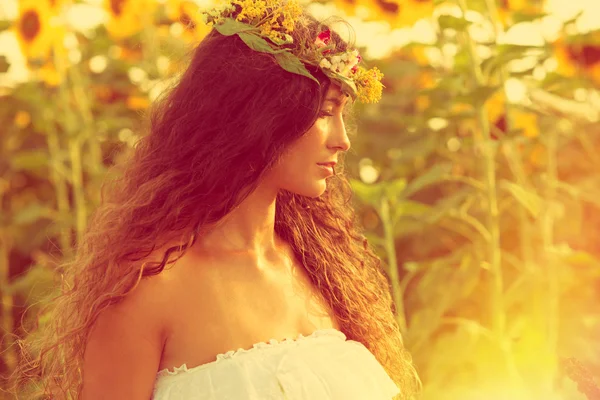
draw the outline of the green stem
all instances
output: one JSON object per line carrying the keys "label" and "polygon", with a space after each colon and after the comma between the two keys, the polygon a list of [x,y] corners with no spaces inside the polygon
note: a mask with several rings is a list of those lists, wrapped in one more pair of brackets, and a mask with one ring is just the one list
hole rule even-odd
{"label": "green stem", "polygon": [[[526,270],[529,272],[533,272],[534,265],[533,252],[533,224],[530,220],[527,210],[523,207],[519,207],[519,219],[520,223],[519,227],[520,231],[520,246],[521,258]],[[503,144],[504,154],[510,169],[517,183],[524,188],[530,186],[519,155],[515,149],[515,143],[506,141],[508,142]]]}
{"label": "green stem", "polygon": [[403,293],[399,277],[396,252],[395,247],[395,239],[388,198],[382,197],[379,211],[383,226],[384,232],[384,245],[386,250],[389,268],[388,273],[390,277],[392,288],[392,294],[393,300],[396,306],[397,314],[396,318],[403,338],[407,333],[407,324],[406,320]]}
{"label": "green stem", "polygon": [[3,356],[3,360],[10,372],[15,368],[17,361],[17,356],[14,344],[14,339],[11,334],[14,329],[13,311],[14,305],[14,298],[11,290],[6,290],[9,286],[9,277],[10,273],[9,262],[9,253],[12,245],[9,241],[10,236],[6,230],[2,229],[0,232],[0,299],[2,303],[1,322],[1,327],[2,331],[0,337],[4,339],[0,343],[0,352]]}
{"label": "green stem", "polygon": [[[505,319],[503,299],[503,283],[501,266],[499,218],[497,195],[495,168],[496,144],[491,140],[490,125],[484,107],[480,106],[477,111],[478,120],[483,138],[479,144],[485,150],[482,165],[484,173],[484,181],[486,188],[486,193],[488,209],[487,229],[490,234],[490,239],[487,244],[493,282],[491,294],[491,310],[493,317],[493,330],[499,337],[503,336],[505,329]],[[468,33],[465,35],[470,56],[470,64],[476,85],[480,87],[485,85],[481,68],[481,63],[477,55],[474,41]],[[466,0],[458,0],[464,16],[467,10]]]}
{"label": "green stem", "polygon": [[[484,153],[481,167],[484,172],[484,181],[486,186],[487,208],[487,230],[490,234],[490,239],[487,243],[487,253],[492,281],[489,302],[489,310],[492,320],[491,330],[496,337],[502,348],[508,373],[512,380],[517,384],[521,383],[505,334],[506,330],[506,320],[504,300],[504,285],[503,281],[498,203],[495,165],[496,161],[497,145],[492,139],[490,125],[484,105],[479,105],[477,115],[482,137],[476,137],[475,139],[480,148],[484,149]],[[481,67],[481,62],[476,51],[475,42],[467,31],[464,35],[470,57],[470,65],[476,87],[486,86]],[[467,9],[466,0],[458,0],[458,4],[462,11],[462,16],[466,15]]]}
{"label": "green stem", "polygon": [[[68,188],[64,178],[58,171],[56,165],[62,165],[61,152],[59,138],[53,122],[45,114],[44,118],[46,122],[47,144],[50,157],[49,168],[49,177],[51,182],[55,189],[57,208],[61,217],[66,216],[70,214],[70,207],[68,195]],[[70,258],[72,255],[72,238],[70,229],[60,229],[59,240],[61,250],[63,257]]]}
{"label": "green stem", "polygon": [[[86,167],[93,179],[98,179],[103,173],[103,163],[100,143],[96,134],[97,129],[94,120],[93,114],[91,110],[91,100],[88,92],[84,88],[90,86],[81,73],[78,66],[72,66],[68,71],[73,82],[72,87],[73,95],[83,121],[83,135],[85,139],[90,156],[86,156]],[[92,203],[94,205],[99,205],[100,201],[100,195],[99,191],[92,194],[94,196]]]}
{"label": "green stem", "polygon": [[[547,345],[549,354],[557,354],[559,324],[559,298],[560,294],[558,265],[553,255],[554,241],[554,227],[555,207],[550,206],[545,209],[542,219],[542,239],[546,257],[546,279],[548,292],[546,296],[547,304],[546,314],[547,322]],[[556,185],[550,183],[558,181],[558,168],[556,155],[558,150],[558,132],[552,129],[547,136],[547,169],[548,183],[545,188],[545,196],[549,205],[553,204],[556,197]],[[556,369],[551,373],[556,374]]]}
{"label": "green stem", "polygon": [[59,95],[61,103],[67,137],[71,168],[71,180],[74,200],[75,214],[75,223],[77,242],[82,238],[87,220],[87,212],[83,184],[82,170],[81,161],[81,133],[78,128],[78,122],[75,118],[74,114],[70,111],[71,107],[71,98],[67,86],[67,69],[62,59],[56,55],[59,54],[54,50],[54,60],[57,71],[61,75],[61,80],[59,88]]}
{"label": "green stem", "polygon": [[[555,320],[558,312],[558,292],[556,276],[553,270],[555,264],[548,260],[544,269],[535,266],[533,255],[533,234],[534,228],[524,207],[519,207],[521,257],[526,267],[526,271],[532,274],[531,316],[534,329],[544,332],[546,324],[551,325],[548,331],[548,355],[556,355],[556,340],[555,336],[558,328]],[[500,79],[506,101],[506,133],[511,132],[514,126],[513,107],[509,102],[507,88],[505,84],[509,77],[509,72],[503,64],[499,69]],[[552,215],[545,213],[543,230],[545,254],[551,254],[553,225]],[[541,398],[551,398],[554,378],[554,372],[548,376],[543,377],[541,382],[529,382],[540,387],[537,395]],[[548,158],[548,177],[556,178],[555,139],[556,132],[552,132],[549,139]],[[513,162],[513,172],[518,183],[524,187],[528,186],[528,180],[524,172],[520,158],[513,152],[513,157],[509,157]],[[494,28],[496,40],[504,28],[499,28],[495,21],[499,21],[499,11],[495,0],[484,0]],[[549,198],[554,196],[553,187],[547,186]],[[548,286],[549,293],[545,293],[544,279],[549,279]],[[547,309],[544,305],[545,299],[549,299]],[[515,145],[511,143],[511,150]],[[547,273],[547,278],[543,277]]]}
{"label": "green stem", "polygon": [[71,161],[71,165],[73,189],[76,217],[75,223],[77,238],[77,243],[80,243],[83,237],[87,221],[87,210],[84,190],[83,185],[82,174],[81,142],[78,137],[72,137],[69,141],[69,152]]}
{"label": "green stem", "polygon": [[[527,211],[523,207],[519,207],[519,212],[521,244],[521,251],[524,263],[528,266],[533,265],[532,250],[532,228],[527,215]],[[505,85],[510,76],[508,70],[505,65],[500,65],[498,69],[500,81],[505,100],[505,128],[507,134],[514,130],[514,123],[513,106],[508,100],[508,91]],[[504,30],[503,28],[499,28],[496,22],[500,20],[500,15],[495,0],[485,0],[486,7],[494,30],[494,39],[496,41]],[[525,184],[525,181],[521,181],[520,184]]]}

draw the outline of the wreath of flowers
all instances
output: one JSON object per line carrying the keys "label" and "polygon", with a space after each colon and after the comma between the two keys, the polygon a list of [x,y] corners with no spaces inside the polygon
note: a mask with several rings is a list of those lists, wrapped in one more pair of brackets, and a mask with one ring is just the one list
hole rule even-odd
{"label": "wreath of flowers", "polygon": [[332,33],[328,30],[321,31],[312,43],[303,43],[298,51],[283,47],[294,42],[290,33],[294,31],[295,21],[302,17],[302,9],[296,0],[232,0],[210,10],[200,12],[204,22],[226,36],[237,35],[247,46],[256,51],[273,54],[279,65],[286,71],[298,74],[319,82],[304,66],[311,65],[319,68],[326,76],[340,84],[343,92],[353,98],[365,103],[377,103],[381,98],[383,86],[381,82],[383,75],[377,67],[366,69],[358,64],[363,60],[356,49],[333,53],[334,47],[330,42]]}

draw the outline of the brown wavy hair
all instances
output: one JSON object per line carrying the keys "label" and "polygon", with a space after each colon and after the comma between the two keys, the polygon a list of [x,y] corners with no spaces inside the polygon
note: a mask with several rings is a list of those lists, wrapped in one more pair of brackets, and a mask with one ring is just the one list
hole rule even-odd
{"label": "brown wavy hair", "polygon": [[[325,95],[331,82],[319,69],[308,69],[322,84],[281,69],[271,55],[250,50],[237,36],[224,37],[212,30],[192,52],[188,63],[174,85],[152,104],[148,114],[146,134],[136,143],[131,155],[110,169],[117,177],[103,182],[101,191],[102,203],[91,217],[83,239],[77,245],[75,258],[58,266],[63,278],[60,295],[44,302],[45,327],[30,334],[17,342],[20,347],[21,359],[11,378],[13,393],[29,399],[49,398],[62,399],[78,398],[82,385],[82,365],[87,335],[99,313],[134,290],[143,278],[158,274],[194,244],[202,227],[219,221],[247,197],[288,146],[301,137],[316,122]],[[276,200],[275,232],[290,244],[297,259],[302,261],[312,281],[332,308],[347,339],[360,341],[371,351],[402,391],[398,398],[414,399],[422,387],[394,316],[396,311],[390,293],[390,286],[379,259],[370,247],[357,222],[351,205],[352,191],[343,170],[343,157],[340,157],[337,174],[328,180],[327,189],[319,198],[309,198],[281,189]],[[330,26],[305,13],[297,22],[293,34],[295,44],[312,39]],[[163,249],[174,240],[180,245],[166,249],[161,262],[142,262],[156,249]],[[332,30],[332,40],[340,52],[351,45]],[[345,22],[337,17],[332,22]]]}

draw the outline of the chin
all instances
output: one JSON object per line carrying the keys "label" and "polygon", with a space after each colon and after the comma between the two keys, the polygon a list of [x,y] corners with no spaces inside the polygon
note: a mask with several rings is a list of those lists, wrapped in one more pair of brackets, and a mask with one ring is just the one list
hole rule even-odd
{"label": "chin", "polygon": [[326,184],[325,180],[321,180],[312,185],[301,188],[287,189],[287,190],[299,195],[311,198],[316,198],[321,196],[325,192],[326,188]]}

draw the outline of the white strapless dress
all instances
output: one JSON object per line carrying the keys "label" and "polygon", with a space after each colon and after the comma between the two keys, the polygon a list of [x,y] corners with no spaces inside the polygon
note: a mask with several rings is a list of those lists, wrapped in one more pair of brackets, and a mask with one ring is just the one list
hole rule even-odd
{"label": "white strapless dress", "polygon": [[233,350],[217,356],[215,361],[191,368],[185,364],[172,370],[165,369],[157,373],[152,400],[389,400],[401,392],[371,352],[360,342],[347,340],[344,333],[336,329],[318,329],[309,336],[299,335],[297,339],[274,340],[255,344],[252,348]]}

